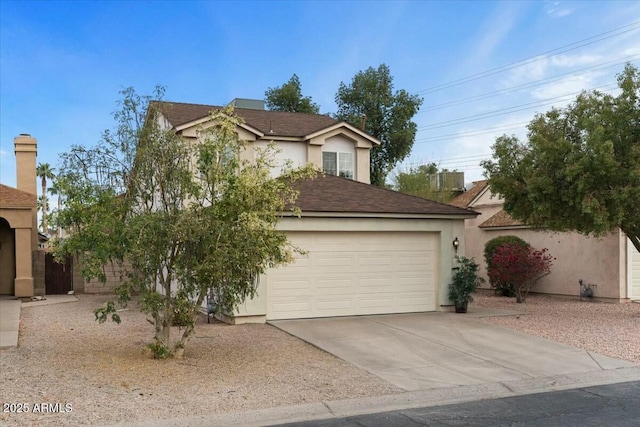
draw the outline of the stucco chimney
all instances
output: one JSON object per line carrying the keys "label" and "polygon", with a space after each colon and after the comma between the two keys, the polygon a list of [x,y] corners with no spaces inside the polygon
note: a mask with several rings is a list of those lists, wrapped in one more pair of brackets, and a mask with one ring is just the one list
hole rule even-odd
{"label": "stucco chimney", "polygon": [[37,153],[37,140],[28,134],[21,134],[14,139],[16,162],[16,167],[17,189],[37,195],[36,157]]}

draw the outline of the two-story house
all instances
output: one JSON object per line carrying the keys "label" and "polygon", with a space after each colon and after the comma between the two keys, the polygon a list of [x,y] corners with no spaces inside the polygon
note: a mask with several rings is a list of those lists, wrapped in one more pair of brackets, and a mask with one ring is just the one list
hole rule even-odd
{"label": "two-story house", "polygon": [[[456,248],[451,244],[455,240],[464,243],[464,219],[475,217],[475,212],[407,195],[370,185],[370,149],[381,142],[348,123],[322,115],[267,111],[262,101],[235,99],[235,113],[245,121],[237,129],[239,136],[250,143],[242,156],[252,161],[255,148],[264,146],[273,140],[281,150],[280,160],[290,159],[294,166],[311,163],[324,172],[324,176],[301,183],[298,206],[302,211],[302,218],[284,217],[278,226],[294,244],[307,251],[308,255],[298,257],[293,264],[271,270],[261,278],[257,297],[247,302],[229,320],[236,323],[295,318],[434,311],[449,305],[447,287],[450,281]],[[163,102],[158,110],[163,114],[165,123],[184,138],[197,140],[201,128],[206,126],[209,112],[217,106]]]}

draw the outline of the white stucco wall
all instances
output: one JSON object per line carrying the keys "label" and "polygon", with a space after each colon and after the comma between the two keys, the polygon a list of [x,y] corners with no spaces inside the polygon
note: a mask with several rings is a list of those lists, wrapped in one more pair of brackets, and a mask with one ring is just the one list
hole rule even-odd
{"label": "white stucco wall", "polygon": [[[283,167],[285,166],[287,160],[291,160],[291,166],[295,168],[304,166],[307,162],[307,147],[305,143],[301,142],[275,141],[278,147],[281,151],[275,155],[276,166],[271,169],[271,176],[274,177],[281,175]],[[256,149],[264,149],[268,146],[268,142],[264,141],[256,141],[251,144],[253,148],[254,156],[255,160]]]}
{"label": "white stucco wall", "polygon": [[327,139],[322,147],[322,152],[339,152],[350,153],[354,154],[355,159],[355,146],[354,141],[347,138],[341,135],[337,135]]}

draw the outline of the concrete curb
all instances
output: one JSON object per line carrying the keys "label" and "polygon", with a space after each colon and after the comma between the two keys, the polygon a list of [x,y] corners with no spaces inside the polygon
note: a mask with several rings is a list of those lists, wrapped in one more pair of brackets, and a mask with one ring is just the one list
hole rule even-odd
{"label": "concrete curb", "polygon": [[483,400],[602,385],[633,381],[640,381],[640,366],[635,366],[601,371],[505,382],[442,388],[363,398],[311,403],[300,405],[278,407],[251,411],[184,417],[166,420],[156,420],[137,423],[125,423],[114,425],[121,427],[154,427],[219,426],[240,425],[248,427],[273,425],[324,419],[338,418],[371,413],[376,413],[423,407],[429,407]]}

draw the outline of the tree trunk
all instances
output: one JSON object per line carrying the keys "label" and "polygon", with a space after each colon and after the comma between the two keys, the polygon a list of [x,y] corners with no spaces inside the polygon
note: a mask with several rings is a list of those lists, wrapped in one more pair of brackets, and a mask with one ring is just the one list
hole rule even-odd
{"label": "tree trunk", "polygon": [[48,234],[47,213],[46,187],[46,180],[43,176],[42,181],[42,219],[43,233]]}
{"label": "tree trunk", "polygon": [[635,230],[625,226],[621,226],[621,229],[629,239],[632,243],[638,252],[640,252],[640,233],[635,232]]}
{"label": "tree trunk", "polygon": [[174,352],[174,357],[180,359],[182,358],[184,353],[184,349],[189,341],[193,335],[195,331],[194,325],[200,312],[199,310],[204,300],[206,293],[205,289],[201,289],[200,292],[191,312],[190,319],[190,323],[185,329],[178,343],[176,344]]}
{"label": "tree trunk", "polygon": [[518,303],[522,303],[524,302],[526,297],[525,296],[523,293],[521,288],[517,287],[515,289],[516,298],[516,302]]}

